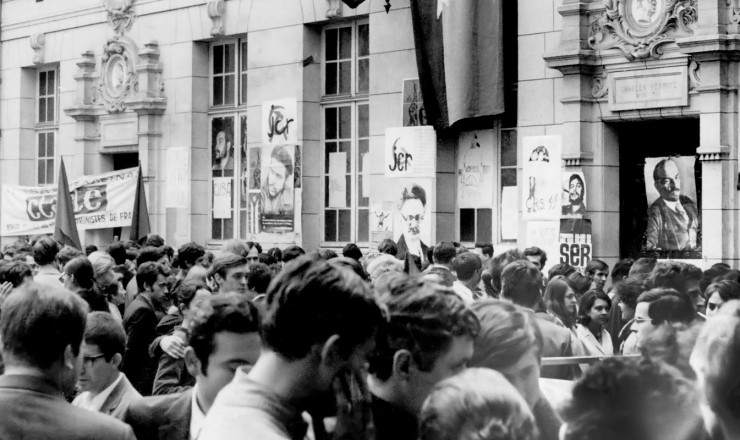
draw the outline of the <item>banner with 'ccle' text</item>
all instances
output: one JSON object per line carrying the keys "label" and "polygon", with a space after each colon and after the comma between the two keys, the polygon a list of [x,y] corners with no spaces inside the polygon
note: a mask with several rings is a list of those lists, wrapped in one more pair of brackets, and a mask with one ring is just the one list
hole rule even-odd
{"label": "banner with 'ccle' text", "polygon": [[[138,176],[138,168],[132,168],[97,175],[85,176],[70,181],[69,186],[77,226],[80,230],[109,228],[130,226],[133,218],[133,207]],[[57,186],[29,187],[2,185],[1,195],[2,199],[0,214],[0,236],[11,236],[53,233],[56,219]]]}

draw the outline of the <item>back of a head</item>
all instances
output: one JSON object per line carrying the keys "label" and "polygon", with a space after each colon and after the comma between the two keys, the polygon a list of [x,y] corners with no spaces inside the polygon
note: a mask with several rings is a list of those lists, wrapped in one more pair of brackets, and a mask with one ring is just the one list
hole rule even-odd
{"label": "back of a head", "polygon": [[283,254],[281,250],[276,247],[274,247],[269,249],[266,253],[272,257],[278,262],[282,262],[283,258]]}
{"label": "back of a head", "polygon": [[629,275],[630,270],[634,262],[631,258],[623,259],[618,261],[614,266],[611,273],[612,285],[620,281]]}
{"label": "back of a head", "polygon": [[537,430],[534,417],[526,403],[517,390],[499,373],[493,370],[484,368],[470,368],[457,375],[438,383],[425,401],[420,414],[420,440],[533,440],[537,438]]}
{"label": "back of a head", "polygon": [[352,271],[360,277],[364,281],[369,281],[366,273],[359,261],[353,258],[345,257],[344,256],[335,258],[329,261],[329,264],[335,267],[348,269]]}
{"label": "back of a head", "polygon": [[647,358],[626,358],[610,357],[591,366],[574,386],[571,400],[563,412],[563,418],[567,424],[564,440],[589,440],[595,438],[602,440],[673,440],[681,438],[696,438],[691,436],[693,430],[699,428],[698,400],[692,383],[681,377],[676,370],[666,367]]}
{"label": "back of a head", "polygon": [[126,340],[126,334],[121,323],[116,320],[111,314],[106,312],[94,311],[87,315],[86,325],[84,335],[84,340],[87,345],[97,345],[100,351],[108,362],[116,354],[124,355]]}
{"label": "back of a head", "polygon": [[65,246],[57,253],[57,260],[60,268],[64,268],[68,262],[77,257],[86,255],[83,252],[71,246]]}
{"label": "back of a head", "polygon": [[652,272],[654,268],[657,263],[657,259],[653,258],[643,257],[636,260],[632,265],[629,270],[628,276],[636,276],[644,278],[647,278]]}
{"label": "back of a head", "polygon": [[724,280],[740,282],[740,271],[732,269],[731,269],[722,273],[716,277],[715,276],[715,281],[719,281]]}
{"label": "back of a head", "polygon": [[3,271],[4,275],[4,281],[10,282],[15,289],[22,284],[28,277],[33,277],[33,273],[32,269],[28,264],[21,262],[13,261],[6,266]]}
{"label": "back of a head", "polygon": [[525,258],[521,251],[517,249],[511,249],[490,259],[488,263],[488,269],[491,275],[491,280],[493,288],[497,292],[501,292],[501,275],[504,268],[511,262],[519,260],[524,260]]}
{"label": "back of a head", "polygon": [[648,278],[647,284],[652,289],[658,288],[673,289],[685,293],[687,292],[687,279],[683,273],[681,264],[671,261],[659,261]]}
{"label": "back of a head", "polygon": [[63,288],[42,284],[34,284],[22,288],[8,296],[4,303],[0,315],[0,331],[3,341],[3,359],[6,365],[25,365],[47,370],[56,362],[61,360],[67,347],[71,347],[72,353],[78,355],[86,324],[87,305],[80,297]]}
{"label": "back of a head", "polygon": [[636,307],[638,297],[645,291],[644,280],[636,276],[629,276],[614,286],[615,295],[621,299],[619,300],[633,309]]}
{"label": "back of a head", "polygon": [[577,270],[572,266],[566,263],[559,263],[552,266],[548,271],[548,279],[551,279],[555,277],[560,275],[566,277],[575,272]]}
{"label": "back of a head", "polygon": [[740,299],[740,282],[723,280],[712,283],[706,288],[706,295],[707,301],[715,292],[718,293],[723,302]]}
{"label": "back of a head", "polygon": [[84,247],[85,256],[86,255],[88,256],[93,253],[98,251],[99,250],[97,246],[93,244],[91,244]]}
{"label": "back of a head", "polygon": [[92,288],[95,275],[95,272],[92,264],[88,258],[84,256],[73,258],[64,268],[64,272],[70,275],[74,276],[75,283],[82,289],[88,289]]}
{"label": "back of a head", "polygon": [[578,272],[574,272],[567,276],[570,285],[578,297],[582,296],[590,289],[591,283],[588,277]]}
{"label": "back of a head", "polygon": [[391,255],[395,257],[397,255],[398,251],[396,243],[390,239],[383,239],[378,246],[378,250],[380,253],[387,254]]}
{"label": "back of a head", "polygon": [[330,249],[324,249],[319,252],[319,257],[324,260],[327,261],[334,259],[339,257],[336,252]]}
{"label": "back of a head", "polygon": [[194,266],[201,257],[205,256],[205,251],[204,247],[194,242],[190,242],[183,245],[178,249],[178,259],[180,263],[181,268],[185,269],[189,266]]}
{"label": "back of a head", "polygon": [[391,377],[394,355],[398,350],[405,349],[410,351],[422,371],[431,371],[434,363],[448,348],[455,337],[467,336],[473,339],[478,335],[479,323],[473,312],[455,295],[437,284],[416,276],[402,279],[391,287],[390,294],[383,298],[383,305],[388,312],[388,321],[377,330],[375,350],[370,360],[370,373],[384,381]]}
{"label": "back of a head", "polygon": [[249,246],[244,241],[237,239],[232,239],[225,243],[223,248],[223,252],[228,253],[232,253],[246,258],[250,250]]}
{"label": "back of a head", "polygon": [[457,253],[456,249],[453,243],[449,242],[442,241],[437,244],[434,248],[433,253],[433,257],[434,263],[444,265],[450,264],[455,257]]}
{"label": "back of a head", "polygon": [[290,360],[298,360],[306,357],[314,346],[325,343],[331,335],[338,335],[340,347],[347,356],[359,345],[370,339],[378,325],[383,321],[382,313],[369,288],[358,275],[349,270],[334,267],[327,262],[306,257],[301,257],[287,264],[270,285],[266,295],[265,314],[262,323],[262,336],[265,347]]}
{"label": "back of a head", "polygon": [[501,273],[501,293],[502,297],[507,298],[515,303],[524,307],[533,308],[541,298],[542,278],[541,272],[530,262],[526,260],[517,260],[507,265]]}
{"label": "back of a head", "polygon": [[114,259],[116,265],[120,265],[125,264],[127,257],[126,250],[123,242],[119,241],[115,241],[109,246],[107,251],[110,256]]}
{"label": "back of a head", "polygon": [[342,254],[344,257],[351,258],[358,261],[362,258],[363,254],[359,247],[354,243],[349,243],[345,245],[342,251]]}
{"label": "back of a head", "polygon": [[482,263],[480,258],[472,252],[465,252],[455,257],[452,262],[452,270],[456,272],[458,279],[462,281],[466,281],[472,279],[477,271],[478,273],[482,268]]}
{"label": "back of a head", "polygon": [[695,322],[689,324],[677,323],[646,328],[640,338],[639,350],[642,355],[675,368],[686,378],[693,381],[697,379],[689,363],[689,359],[703,324]]}
{"label": "back of a head", "polygon": [[509,367],[517,363],[532,348],[536,348],[538,357],[542,356],[543,344],[543,337],[533,314],[522,308],[509,302],[492,299],[487,299],[474,302],[470,307],[478,318],[480,325],[480,332],[475,341],[474,354],[468,366],[496,369]]}
{"label": "back of a head", "polygon": [[103,274],[111,270],[115,266],[115,262],[113,258],[108,254],[100,251],[96,251],[88,255],[88,258],[93,267],[95,277],[98,277]]}
{"label": "back of a head", "polygon": [[247,275],[247,285],[248,289],[258,294],[263,294],[267,292],[268,287],[274,276],[273,272],[268,265],[261,263],[255,263],[250,266],[249,272]]}
{"label": "back of a head", "polygon": [[42,236],[34,243],[32,254],[35,261],[39,266],[41,266],[53,263],[59,251],[59,247],[57,243],[53,238],[46,236]]}
{"label": "back of a head", "polygon": [[206,283],[194,280],[186,280],[181,283],[176,291],[176,301],[181,310],[190,306],[198,290],[207,289]]}
{"label": "back of a head", "polygon": [[166,254],[163,248],[159,247],[146,246],[140,250],[136,259],[136,265],[139,266],[147,262],[157,262],[166,255]]}
{"label": "back of a head", "polygon": [[156,234],[149,234],[146,238],[146,239],[143,246],[146,247],[150,246],[153,247],[161,247],[165,245],[165,241],[160,235]]}
{"label": "back of a head", "polygon": [[526,258],[530,256],[535,257],[539,260],[540,264],[540,268],[544,268],[547,261],[547,255],[545,251],[540,248],[535,246],[536,247],[529,247],[525,249],[523,253]]}
{"label": "back of a head", "polygon": [[481,254],[486,258],[490,258],[493,256],[494,250],[492,243],[483,243],[477,242],[479,243],[475,243],[475,248],[479,248],[481,250]]}
{"label": "back of a head", "polygon": [[666,322],[671,323],[691,323],[695,318],[695,306],[688,294],[679,292],[674,289],[662,288],[654,288],[641,294],[637,299],[637,303],[645,302],[649,303],[648,314],[651,319],[653,325],[660,325]]}
{"label": "back of a head", "polygon": [[401,273],[403,273],[403,263],[390,254],[381,254],[372,260],[367,267],[367,272],[370,280],[375,281],[383,274],[390,271]]}
{"label": "back of a head", "polygon": [[283,252],[283,263],[287,263],[305,254],[305,250],[298,246],[294,245],[286,248]]}
{"label": "back of a head", "polygon": [[196,265],[191,268],[185,278],[186,281],[191,280],[205,284],[208,277],[209,270],[201,266]]}

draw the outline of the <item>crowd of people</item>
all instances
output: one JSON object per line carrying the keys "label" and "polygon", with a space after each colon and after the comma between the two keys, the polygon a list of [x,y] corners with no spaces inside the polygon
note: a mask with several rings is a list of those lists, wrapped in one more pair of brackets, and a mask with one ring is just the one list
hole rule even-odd
{"label": "crowd of people", "polygon": [[400,260],[395,243],[387,239],[369,253],[350,243],[339,253],[329,250],[306,252],[298,246],[263,250],[259,243],[233,240],[211,253],[195,242],[174,249],[156,234],[139,241],[115,241],[105,249],[64,247],[47,235],[5,246],[0,261],[0,333],[3,373],[0,377],[0,439],[235,439],[578,440],[727,440],[740,438],[740,271],[719,263],[704,271],[691,264],[647,258],[619,260],[611,270],[605,262],[593,258],[582,271],[565,264],[547,265],[547,253],[536,247],[495,252],[489,243],[468,249],[456,242],[439,242],[423,259],[407,254]]}

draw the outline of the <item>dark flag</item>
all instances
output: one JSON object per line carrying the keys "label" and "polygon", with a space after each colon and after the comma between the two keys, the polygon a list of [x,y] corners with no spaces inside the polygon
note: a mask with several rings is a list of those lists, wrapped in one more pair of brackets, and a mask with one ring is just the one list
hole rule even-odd
{"label": "dark flag", "polygon": [[502,0],[411,0],[411,10],[419,78],[427,119],[437,130],[447,128],[458,121],[470,118],[499,115],[504,112],[503,67]]}
{"label": "dark flag", "polygon": [[53,237],[57,241],[64,244],[81,250],[82,248],[75,219],[73,203],[71,197],[64,163],[62,157],[59,171],[57,195],[55,228]]}
{"label": "dark flag", "polygon": [[147,236],[151,232],[146,196],[143,184],[143,177],[141,165],[139,162],[138,176],[133,211],[133,216],[130,234],[130,240],[136,241]]}

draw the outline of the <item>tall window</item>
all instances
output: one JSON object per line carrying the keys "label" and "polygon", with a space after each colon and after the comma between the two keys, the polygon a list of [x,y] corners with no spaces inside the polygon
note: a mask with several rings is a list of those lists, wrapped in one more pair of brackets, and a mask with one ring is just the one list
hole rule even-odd
{"label": "tall window", "polygon": [[323,33],[324,77],[322,105],[322,113],[324,152],[324,191],[323,239],[325,243],[367,242],[369,238],[369,189],[364,179],[365,165],[369,152],[369,105],[367,99],[369,88],[369,26],[366,20],[326,28]]}
{"label": "tall window", "polygon": [[37,185],[49,185],[54,183],[56,144],[56,134],[58,126],[57,115],[58,90],[57,83],[57,68],[47,68],[37,71],[36,105],[37,109],[36,114],[37,170]]}
{"label": "tall window", "polygon": [[500,206],[499,238],[501,242],[513,242],[517,240],[518,228],[518,201],[517,176],[517,133],[515,129],[502,129],[500,133],[500,180],[499,201],[498,206]]}
{"label": "tall window", "polygon": [[211,238],[215,240],[226,240],[238,237],[244,239],[247,235],[247,197],[244,182],[247,177],[246,133],[247,127],[246,105],[247,89],[247,42],[243,39],[214,42],[210,48],[210,89],[209,138],[211,149]]}

